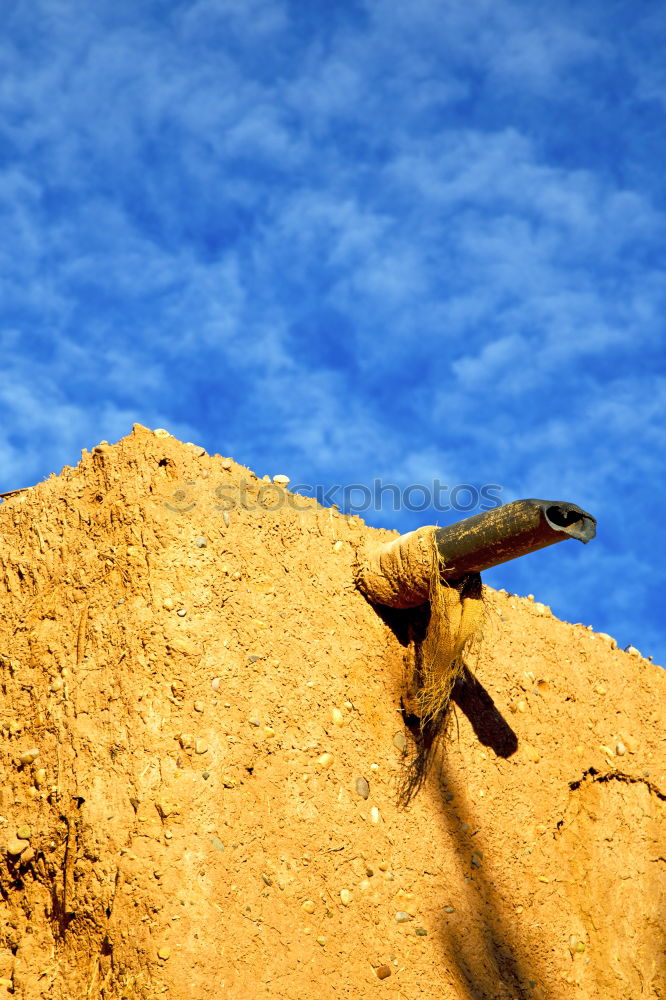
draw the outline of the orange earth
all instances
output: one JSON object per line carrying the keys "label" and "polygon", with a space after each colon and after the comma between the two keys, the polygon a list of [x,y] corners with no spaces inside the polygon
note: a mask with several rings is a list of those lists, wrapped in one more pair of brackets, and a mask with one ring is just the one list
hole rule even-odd
{"label": "orange earth", "polygon": [[406,726],[400,704],[411,657],[406,612],[385,612],[370,605],[353,583],[358,545],[393,537],[261,480],[234,462],[137,425],[127,439],[83,453],[81,464],[5,501],[0,508],[2,727],[0,826],[0,994],[27,1000],[155,1000],[366,998],[629,1000],[664,997],[663,925],[664,875],[663,671],[584,626],[563,623],[537,602],[485,588],[486,617],[478,660],[456,694],[452,725],[420,787],[414,729]]}

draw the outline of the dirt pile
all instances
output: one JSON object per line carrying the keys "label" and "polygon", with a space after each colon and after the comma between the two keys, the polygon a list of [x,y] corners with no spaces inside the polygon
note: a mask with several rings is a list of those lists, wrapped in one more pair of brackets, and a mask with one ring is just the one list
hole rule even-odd
{"label": "dirt pile", "polygon": [[560,623],[540,604],[485,589],[487,614],[476,672],[456,693],[456,725],[424,784],[414,793],[414,743],[400,710],[411,655],[404,612],[377,612],[353,585],[355,553],[364,539],[392,537],[258,479],[235,463],[139,427],[121,443],[84,453],[81,463],[0,506],[2,726],[0,825],[0,993],[26,1000],[285,998],[385,996],[395,998],[627,998],[662,997],[663,813],[663,671],[582,627]]}

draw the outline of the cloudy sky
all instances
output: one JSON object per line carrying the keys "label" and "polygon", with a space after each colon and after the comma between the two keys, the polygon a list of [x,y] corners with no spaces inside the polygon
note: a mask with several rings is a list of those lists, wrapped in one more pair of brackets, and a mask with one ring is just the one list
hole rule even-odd
{"label": "cloudy sky", "polygon": [[[126,435],[134,421],[164,428],[266,473],[281,472],[308,484],[370,483],[500,485],[502,501],[528,496],[574,500],[599,517],[599,536],[587,548],[572,541],[487,573],[485,581],[545,601],[564,619],[589,623],[665,663],[664,619],[665,283],[664,171],[666,14],[659,2],[461,0],[108,0],[4,0],[0,56],[0,491],[28,485],[77,460],[81,448]],[[379,510],[364,514],[370,523],[408,529],[422,523],[450,523],[460,512]]]}

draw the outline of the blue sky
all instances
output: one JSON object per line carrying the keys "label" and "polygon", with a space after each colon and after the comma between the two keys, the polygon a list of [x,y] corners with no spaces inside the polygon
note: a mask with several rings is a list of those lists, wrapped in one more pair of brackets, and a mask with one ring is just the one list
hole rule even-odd
{"label": "blue sky", "polygon": [[[470,0],[335,0],[94,0],[5,0],[0,48],[0,340],[0,491],[32,483],[77,460],[81,448],[126,435],[135,420],[232,456],[261,474],[279,472],[312,484],[392,482],[501,483],[504,502],[527,496],[574,500],[599,517],[599,537],[586,548],[572,541],[487,573],[485,582],[538,596],[563,618],[592,624],[666,663],[663,629],[666,372],[664,363],[666,14],[661,3]],[[368,512],[366,521],[404,529],[459,514]]]}

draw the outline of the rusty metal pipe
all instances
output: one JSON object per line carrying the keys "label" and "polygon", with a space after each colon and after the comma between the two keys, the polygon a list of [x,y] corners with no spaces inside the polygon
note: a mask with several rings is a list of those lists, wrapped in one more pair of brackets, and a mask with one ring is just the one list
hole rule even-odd
{"label": "rusty metal pipe", "polygon": [[573,537],[587,544],[596,534],[596,519],[576,505],[568,502],[527,499],[511,503],[443,528],[425,527],[401,536],[373,549],[366,546],[359,554],[356,577],[359,588],[375,603],[404,608],[417,606],[429,600],[433,563],[433,539],[439,558],[440,578],[450,582]]}
{"label": "rusty metal pipe", "polygon": [[449,580],[458,578],[468,573],[481,571],[546,547],[571,537],[586,544],[596,535],[596,519],[577,505],[569,502],[526,499],[513,502],[436,530],[435,537],[442,564],[441,577]]}

